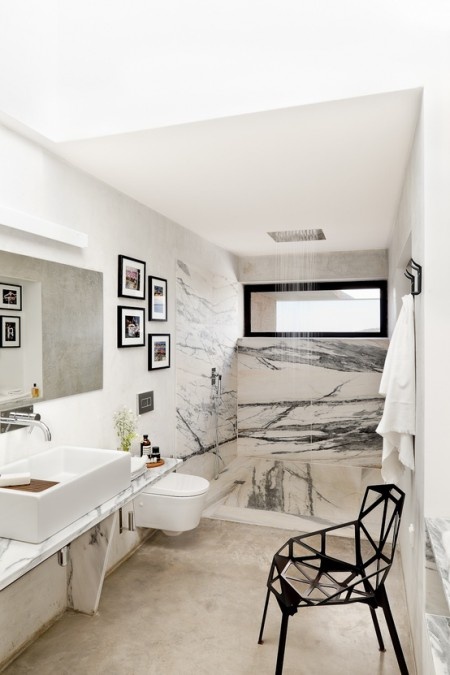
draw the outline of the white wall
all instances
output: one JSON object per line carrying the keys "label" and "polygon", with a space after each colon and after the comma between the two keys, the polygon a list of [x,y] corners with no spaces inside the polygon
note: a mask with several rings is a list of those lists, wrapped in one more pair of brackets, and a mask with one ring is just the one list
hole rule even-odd
{"label": "white wall", "polygon": [[247,256],[239,259],[239,280],[243,283],[249,283],[287,281],[314,281],[386,279],[388,272],[388,259],[386,250],[339,251],[320,253],[308,251],[308,243],[286,245],[286,253],[281,254],[279,245],[274,245],[274,254],[269,256]]}
{"label": "white wall", "polygon": [[[51,428],[54,444],[67,442],[104,447],[117,447],[111,419],[114,409],[123,404],[135,408],[135,397],[138,392],[153,389],[155,393],[155,411],[140,418],[139,431],[149,433],[152,441],[160,446],[163,453],[175,453],[175,390],[176,358],[174,335],[172,367],[166,370],[149,372],[147,368],[147,348],[120,349],[116,347],[116,307],[121,304],[147,307],[147,303],[117,297],[117,257],[119,253],[146,260],[147,273],[168,279],[168,323],[147,323],[147,331],[175,333],[175,275],[177,254],[194,263],[207,261],[213,270],[235,276],[235,262],[232,256],[223,252],[163,217],[69,166],[39,147],[4,128],[0,128],[0,203],[86,232],[89,236],[89,246],[85,250],[18,233],[0,224],[0,248],[6,250],[97,270],[104,274],[104,390],[37,404],[36,409]],[[16,458],[23,452],[24,432],[17,431],[0,437],[0,461]],[[26,443],[31,450],[43,448],[43,440],[35,430]]]}
{"label": "white wall", "polygon": [[[137,392],[154,390],[155,410],[139,419],[139,433],[148,433],[153,443],[160,446],[162,454],[176,454],[175,440],[176,420],[175,402],[176,390],[175,282],[177,257],[236,280],[236,260],[229,254],[218,249],[174,223],[64,163],[46,151],[5,128],[0,126],[0,204],[83,231],[89,235],[89,247],[83,250],[21,233],[0,224],[0,249],[100,271],[104,276],[104,385],[102,390],[35,404],[35,409],[52,430],[52,446],[65,443],[112,448],[118,447],[111,415],[123,403],[135,409]],[[117,349],[116,305],[148,306],[143,302],[117,297],[118,253],[146,260],[148,273],[168,280],[168,323],[147,323],[146,332],[169,332],[172,336],[172,367],[161,371],[147,371],[147,348]],[[1,594],[2,612],[6,616],[17,611],[18,597],[28,598],[23,606],[29,621],[18,619],[27,628],[17,632],[17,625],[11,623],[0,644],[0,664],[65,606],[65,584],[60,584],[52,597],[49,611],[46,594],[28,592],[28,575]],[[0,435],[0,464],[49,447],[39,430],[34,430],[30,437],[25,429]],[[127,533],[114,553],[114,564],[139,542],[139,536]],[[40,566],[39,577],[53,574],[55,563],[53,557]]]}
{"label": "white wall", "polygon": [[[423,380],[424,374],[423,313],[424,294],[415,297],[417,380],[417,422],[415,446],[415,456],[416,468],[414,472],[405,471],[401,485],[406,494],[406,498],[400,535],[400,546],[416,662],[420,672],[433,672],[427,663],[428,655],[428,639],[425,634],[425,538],[424,505],[424,397]],[[406,174],[397,216],[396,224],[389,251],[389,326],[391,335],[401,308],[401,297],[411,292],[410,283],[404,275],[405,266],[412,256],[420,265],[424,262],[423,240],[424,218],[424,177],[423,118],[418,126]]]}
{"label": "white wall", "polygon": [[[450,177],[450,94],[447,81],[441,72],[436,82],[425,90],[424,101],[425,170],[424,175],[425,222],[424,235],[424,312],[423,316],[425,409],[424,414],[425,438],[425,515],[429,517],[437,516],[450,517],[449,489],[450,455],[448,448],[448,424],[449,406],[448,385],[450,377],[450,351],[448,347],[448,337],[450,324],[449,297],[447,278],[450,237],[449,217],[450,213],[450,192],[448,188]],[[445,57],[450,58],[448,50]]]}

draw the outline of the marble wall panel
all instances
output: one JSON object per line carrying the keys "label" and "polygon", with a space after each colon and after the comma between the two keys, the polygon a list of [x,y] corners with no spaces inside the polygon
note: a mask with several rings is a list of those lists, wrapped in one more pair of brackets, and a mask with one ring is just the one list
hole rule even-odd
{"label": "marble wall panel", "polygon": [[297,459],[307,462],[327,461],[362,466],[380,466],[382,443],[375,430],[382,414],[384,399],[377,393],[389,341],[382,339],[287,339],[243,338],[238,343],[238,455],[243,456],[275,456],[279,459]]}
{"label": "marble wall panel", "polygon": [[[224,517],[240,521],[277,527],[286,525],[294,529],[310,531],[323,527],[347,522],[356,518],[360,510],[361,500],[367,485],[381,483],[379,468],[370,468],[321,463],[311,463],[294,460],[281,460],[272,458],[238,457],[211,485],[207,516],[215,518]],[[350,536],[354,533],[346,530],[343,536]]]}
{"label": "marble wall panel", "polygon": [[[239,303],[239,288],[236,282],[214,273],[210,270],[198,268],[179,260],[177,267],[177,335],[176,339],[177,359],[177,453],[179,458],[187,458],[207,452],[215,447],[217,440],[220,445],[236,439],[237,381],[237,362],[236,345],[239,327],[238,311]],[[222,375],[222,395],[218,395],[211,383],[211,371],[213,367]]]}

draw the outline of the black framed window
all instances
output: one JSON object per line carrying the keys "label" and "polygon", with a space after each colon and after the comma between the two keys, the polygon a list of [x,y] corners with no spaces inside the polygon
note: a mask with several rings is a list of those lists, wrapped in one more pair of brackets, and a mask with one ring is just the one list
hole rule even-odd
{"label": "black framed window", "polygon": [[387,280],[371,280],[366,281],[322,282],[299,282],[244,285],[244,336],[252,337],[387,337]]}

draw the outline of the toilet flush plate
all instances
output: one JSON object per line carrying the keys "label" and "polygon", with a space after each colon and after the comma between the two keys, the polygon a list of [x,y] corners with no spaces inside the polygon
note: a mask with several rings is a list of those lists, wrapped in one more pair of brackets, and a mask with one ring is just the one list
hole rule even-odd
{"label": "toilet flush plate", "polygon": [[138,415],[140,415],[154,410],[154,391],[149,391],[147,392],[141,393],[137,395],[137,401]]}

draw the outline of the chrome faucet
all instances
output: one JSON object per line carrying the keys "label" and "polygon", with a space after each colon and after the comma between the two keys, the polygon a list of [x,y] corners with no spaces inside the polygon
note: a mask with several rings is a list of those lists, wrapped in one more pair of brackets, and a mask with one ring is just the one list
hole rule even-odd
{"label": "chrome faucet", "polygon": [[0,416],[0,424],[7,425],[6,432],[11,425],[15,425],[26,426],[30,428],[30,434],[34,427],[37,427],[42,430],[46,441],[51,441],[51,432],[47,425],[41,421],[41,415],[37,413],[27,413],[19,411],[12,411],[6,416]]}

